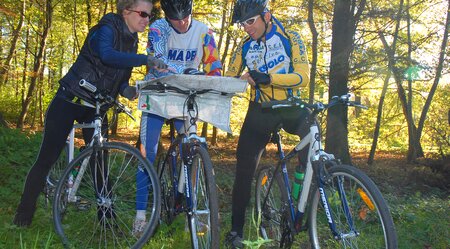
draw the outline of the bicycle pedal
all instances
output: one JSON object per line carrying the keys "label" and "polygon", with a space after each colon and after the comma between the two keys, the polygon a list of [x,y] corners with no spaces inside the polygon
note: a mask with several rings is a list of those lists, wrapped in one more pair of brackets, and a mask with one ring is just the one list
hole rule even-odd
{"label": "bicycle pedal", "polygon": [[84,200],[79,200],[76,205],[78,210],[83,211],[88,210],[90,207],[90,203],[88,201]]}

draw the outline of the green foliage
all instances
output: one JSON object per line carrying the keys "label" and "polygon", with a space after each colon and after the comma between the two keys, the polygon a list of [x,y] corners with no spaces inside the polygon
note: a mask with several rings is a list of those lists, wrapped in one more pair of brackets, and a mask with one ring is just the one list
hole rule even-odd
{"label": "green foliage", "polygon": [[248,227],[248,233],[250,238],[257,238],[253,240],[243,240],[242,243],[247,247],[245,248],[257,249],[264,245],[264,244],[269,242],[272,240],[268,239],[266,240],[262,238],[259,234],[259,225],[261,221],[261,218],[259,214],[256,220],[255,217],[254,209],[252,209],[252,215],[250,216],[251,222]]}
{"label": "green foliage", "polygon": [[[449,201],[432,195],[424,195],[417,191],[416,195],[397,199],[390,199],[399,240],[399,248],[423,248],[429,246],[433,248],[446,248],[450,243],[450,235],[448,227],[450,226],[450,220],[448,219],[449,205]],[[410,235],[413,230],[413,236]]]}
{"label": "green foliage", "polygon": [[24,133],[17,129],[9,129],[0,127],[0,151],[2,151],[0,157],[0,161],[4,163],[9,165],[22,166],[23,163],[31,164],[37,154],[37,150],[41,141],[41,134],[36,135],[30,134],[24,135]]}
{"label": "green foliage", "polygon": [[425,126],[425,133],[422,138],[422,142],[430,146],[430,148],[428,151],[441,153],[445,155],[450,155],[450,122],[448,114],[449,110],[448,100],[450,99],[450,85],[444,85],[437,91],[429,111]]}

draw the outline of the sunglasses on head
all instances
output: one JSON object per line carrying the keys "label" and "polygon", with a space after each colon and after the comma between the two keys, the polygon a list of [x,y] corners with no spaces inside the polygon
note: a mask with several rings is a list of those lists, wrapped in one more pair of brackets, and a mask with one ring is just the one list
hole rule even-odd
{"label": "sunglasses on head", "polygon": [[152,15],[147,13],[143,11],[139,11],[128,9],[126,10],[137,13],[140,17],[144,18],[148,18],[146,17],[151,18],[152,16]]}
{"label": "sunglasses on head", "polygon": [[242,22],[240,22],[240,24],[243,28],[245,26],[249,26],[253,25],[260,16],[261,15],[257,15],[257,16],[252,17]]}

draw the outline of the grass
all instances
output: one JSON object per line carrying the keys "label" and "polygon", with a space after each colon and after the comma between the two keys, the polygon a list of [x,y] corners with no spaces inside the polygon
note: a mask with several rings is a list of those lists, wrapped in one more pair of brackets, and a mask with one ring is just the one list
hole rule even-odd
{"label": "grass", "polygon": [[[441,176],[424,167],[415,165],[406,165],[403,158],[387,157],[379,159],[375,165],[370,167],[363,163],[364,159],[354,159],[355,163],[372,177],[381,189],[390,206],[399,238],[399,248],[412,249],[430,248],[443,249],[450,248],[450,202],[448,189],[443,188],[447,183],[442,184],[442,179],[449,182],[449,179]],[[40,203],[31,227],[24,229],[12,225],[12,219],[22,191],[25,178],[28,171],[34,161],[41,142],[41,134],[24,133],[17,130],[0,128],[0,180],[0,195],[2,199],[0,206],[0,248],[19,248],[23,249],[38,248],[63,248],[58,236],[54,232],[50,209],[44,209],[43,198],[40,198]],[[215,166],[216,180],[218,187],[222,240],[230,227],[231,193],[234,176],[234,157],[235,141],[220,140],[217,147],[210,147],[210,152]],[[186,230],[184,217],[179,216],[171,226],[161,226],[156,234],[144,248],[189,248],[189,234]],[[245,237],[250,248],[264,248],[264,242],[259,238],[256,228],[257,220],[252,220],[251,208],[249,208],[245,231]],[[307,233],[299,235],[307,240]]]}

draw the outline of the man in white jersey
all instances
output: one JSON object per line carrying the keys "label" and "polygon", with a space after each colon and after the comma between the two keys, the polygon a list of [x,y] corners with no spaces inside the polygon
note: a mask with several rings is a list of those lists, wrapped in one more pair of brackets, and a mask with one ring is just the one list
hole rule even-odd
{"label": "man in white jersey", "polygon": [[[151,55],[164,61],[168,66],[168,70],[160,71],[151,68],[146,76],[146,80],[148,80],[172,74],[181,74],[188,70],[202,70],[201,74],[213,76],[220,76],[222,67],[215,41],[213,36],[213,32],[204,24],[196,20],[192,19],[192,0],[161,0],[161,7],[165,14],[165,18],[159,19],[150,25],[147,52]],[[141,129],[140,134],[141,150],[150,162],[154,163],[157,151],[161,128],[165,120],[163,117],[149,113],[143,113],[141,121]],[[138,190],[136,199],[136,208],[137,212],[134,226],[133,233],[138,235],[145,226],[146,220],[146,215],[145,211],[147,204],[147,198],[148,192],[144,187],[148,185],[146,179],[148,178],[142,170],[137,173],[137,186]],[[175,120],[175,127],[179,131],[183,124],[183,120]]]}

